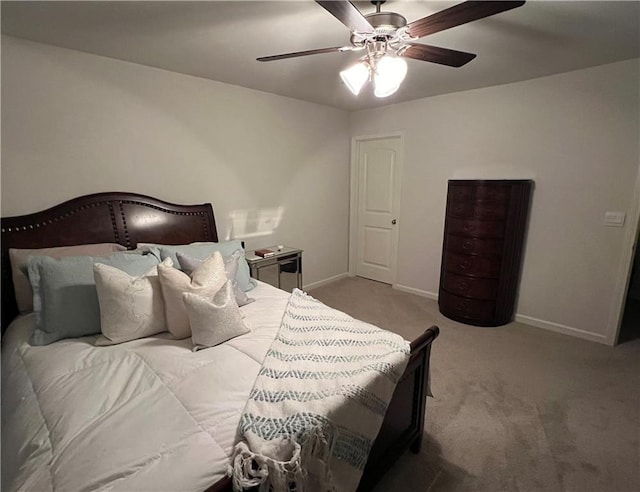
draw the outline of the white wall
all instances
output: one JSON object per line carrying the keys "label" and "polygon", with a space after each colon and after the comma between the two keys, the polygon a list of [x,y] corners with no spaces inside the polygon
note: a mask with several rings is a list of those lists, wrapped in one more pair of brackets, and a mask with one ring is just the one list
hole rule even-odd
{"label": "white wall", "polygon": [[346,273],[348,252],[349,154],[348,113],[332,108],[139,65],[2,36],[2,216],[31,213],[80,195],[104,191],[133,191],[177,203],[213,203],[220,237],[239,234],[230,224],[231,215],[251,210],[252,216],[282,207],[283,215],[278,228],[271,234],[247,239],[247,248],[283,243],[305,249],[304,264],[305,285]]}
{"label": "white wall", "polygon": [[602,226],[605,211],[629,211],[639,162],[639,62],[632,60],[518,83],[428,98],[372,110],[359,111],[351,115],[351,135],[355,136],[402,132],[405,137],[405,157],[402,196],[397,283],[432,296],[437,295],[442,246],[447,180],[454,178],[534,178],[535,186],[518,305],[518,320],[599,341],[612,343],[615,328],[608,325],[626,230]]}
{"label": "white wall", "polygon": [[232,214],[247,211],[258,213],[281,207],[284,212],[280,226],[271,234],[247,239],[248,247],[284,243],[305,248],[305,285],[340,275],[347,271],[349,151],[349,136],[402,132],[406,140],[397,285],[435,297],[438,286],[447,180],[453,178],[532,178],[536,181],[518,306],[519,320],[599,341],[612,341],[610,311],[618,307],[612,300],[626,230],[601,226],[605,210],[629,211],[639,160],[638,59],[514,84],[428,98],[350,114],[331,108],[156,69],[11,38],[2,37],[2,216],[34,212],[81,194],[114,190],[135,191],[178,203],[213,202],[221,237],[238,234],[229,221]]}

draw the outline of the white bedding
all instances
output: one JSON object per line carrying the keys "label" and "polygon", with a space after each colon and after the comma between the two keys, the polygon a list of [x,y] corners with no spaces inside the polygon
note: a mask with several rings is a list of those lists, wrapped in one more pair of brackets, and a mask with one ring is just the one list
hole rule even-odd
{"label": "white bedding", "polygon": [[262,283],[249,293],[256,301],[241,308],[251,332],[213,348],[192,352],[191,339],[171,340],[165,334],[108,347],[94,347],[96,336],[58,341],[48,346],[32,347],[27,343],[33,327],[33,315],[16,318],[3,338],[2,357],[2,490],[74,491],[103,490],[125,491],[140,490],[203,490],[224,476],[236,439],[238,421],[264,357],[278,330],[289,294]]}

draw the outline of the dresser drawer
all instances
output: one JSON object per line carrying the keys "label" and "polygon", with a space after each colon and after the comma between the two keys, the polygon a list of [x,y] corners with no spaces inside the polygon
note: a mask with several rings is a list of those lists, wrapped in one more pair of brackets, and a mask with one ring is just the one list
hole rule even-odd
{"label": "dresser drawer", "polygon": [[511,186],[484,185],[480,185],[476,187],[475,194],[475,199],[478,200],[490,201],[500,203],[506,203],[509,199],[510,192]]}
{"label": "dresser drawer", "polygon": [[495,302],[491,301],[471,299],[454,295],[441,289],[439,297],[439,305],[442,313],[453,318],[462,318],[475,321],[481,323],[489,323],[494,316],[495,310]]}
{"label": "dresser drawer", "polygon": [[496,221],[486,220],[466,219],[450,217],[447,219],[448,227],[447,234],[478,237],[499,238],[504,236],[505,222],[497,220]]}
{"label": "dresser drawer", "polygon": [[505,219],[507,212],[506,207],[502,204],[493,202],[481,201],[476,202],[451,202],[448,206],[447,212],[450,217],[476,218],[485,219]]}
{"label": "dresser drawer", "polygon": [[498,278],[500,273],[501,265],[501,261],[497,259],[466,255],[460,255],[448,251],[443,254],[445,255],[444,268],[447,272],[451,272],[467,276],[486,278]]}
{"label": "dresser drawer", "polygon": [[499,239],[490,239],[470,237],[450,235],[446,241],[446,250],[451,252],[465,254],[470,254],[493,257],[500,257],[503,249],[503,241]]}
{"label": "dresser drawer", "polygon": [[510,193],[510,186],[506,185],[499,185],[488,183],[487,184],[467,185],[456,185],[450,184],[447,197],[448,202],[469,201],[489,201],[503,204],[509,201]]}
{"label": "dresser drawer", "polygon": [[497,295],[498,283],[498,279],[489,279],[468,277],[459,275],[449,272],[444,272],[442,288],[450,293],[463,296],[470,297],[481,300],[495,300]]}
{"label": "dresser drawer", "polygon": [[450,184],[448,192],[447,199],[449,202],[466,201],[473,200],[475,196],[475,186],[463,185],[458,186]]}

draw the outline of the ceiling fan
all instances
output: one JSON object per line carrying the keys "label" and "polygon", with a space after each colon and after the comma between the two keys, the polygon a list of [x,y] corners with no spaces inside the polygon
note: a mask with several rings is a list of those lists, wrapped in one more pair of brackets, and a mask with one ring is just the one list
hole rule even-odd
{"label": "ceiling fan", "polygon": [[408,58],[455,67],[460,67],[471,61],[477,55],[470,53],[414,42],[418,39],[454,27],[513,9],[523,5],[526,1],[467,1],[407,24],[406,17],[394,12],[383,12],[379,9],[386,0],[371,0],[376,7],[376,12],[363,15],[353,3],[347,0],[332,0],[326,1],[316,0],[316,2],[351,30],[350,46],[323,48],[282,54],[257,58],[258,61],[265,62],[323,53],[365,51],[364,56],[354,65],[340,73],[342,79],[350,90],[356,95],[369,80],[373,79],[375,86],[375,96],[385,97],[394,93],[399,87],[406,74],[407,66],[403,58]]}

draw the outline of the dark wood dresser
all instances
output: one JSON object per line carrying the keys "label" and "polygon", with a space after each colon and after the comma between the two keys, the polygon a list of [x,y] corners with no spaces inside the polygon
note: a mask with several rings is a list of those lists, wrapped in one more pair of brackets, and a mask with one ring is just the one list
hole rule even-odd
{"label": "dark wood dresser", "polygon": [[448,190],[439,294],[439,311],[449,318],[464,323],[479,326],[500,326],[512,321],[521,267],[522,252],[533,180],[449,180]]}

